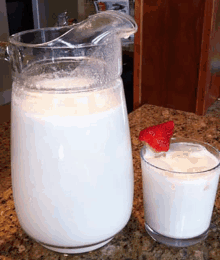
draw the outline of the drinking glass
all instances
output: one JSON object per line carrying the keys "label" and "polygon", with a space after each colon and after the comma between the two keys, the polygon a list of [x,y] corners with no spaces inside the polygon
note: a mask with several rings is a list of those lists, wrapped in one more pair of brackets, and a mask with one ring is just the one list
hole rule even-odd
{"label": "drinking glass", "polygon": [[[155,240],[168,246],[181,247],[189,246],[197,243],[203,240],[207,237],[209,229],[219,180],[220,166],[220,159],[219,151],[209,144],[199,141],[182,138],[172,138],[171,144],[178,144],[181,146],[189,145],[195,148],[201,146],[206,148],[216,159],[217,163],[213,168],[212,164],[208,170],[196,172],[176,172],[168,169],[162,165],[156,166],[149,162],[146,158],[145,154],[149,152],[149,148],[144,146],[141,151],[141,163],[143,183],[144,212],[145,216],[145,228],[149,235]],[[159,158],[154,159],[159,161]]]}

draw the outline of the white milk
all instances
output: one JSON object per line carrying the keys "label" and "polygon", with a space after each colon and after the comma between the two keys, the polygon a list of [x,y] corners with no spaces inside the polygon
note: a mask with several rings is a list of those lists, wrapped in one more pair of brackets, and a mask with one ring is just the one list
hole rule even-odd
{"label": "white milk", "polygon": [[[148,164],[142,160],[143,184],[144,197],[145,219],[148,226],[158,233],[168,237],[183,239],[195,237],[205,232],[209,227],[213,209],[219,178],[219,167],[207,172],[199,173],[198,172],[211,169],[219,164],[219,160],[207,150],[203,146],[180,143],[178,144],[171,144],[169,151],[163,155],[155,158],[153,153],[148,150],[144,156],[145,160],[151,164]],[[153,165],[158,167],[153,167]]]}
{"label": "white milk", "polygon": [[[98,243],[110,239],[124,227],[130,218],[133,199],[133,172],[130,137],[124,98],[122,82],[118,80],[116,85],[104,90],[78,93],[60,94],[29,92],[24,95],[14,92],[12,99],[12,170],[13,188],[16,210],[22,227],[28,234],[39,242],[58,247],[79,247]],[[64,81],[60,79],[40,82],[45,86],[55,85],[60,86]],[[53,249],[56,251],[73,253],[86,252],[88,248],[81,249]],[[64,79],[67,86],[74,84],[74,79]],[[96,249],[107,242],[89,248]],[[83,79],[76,84],[83,84]]]}

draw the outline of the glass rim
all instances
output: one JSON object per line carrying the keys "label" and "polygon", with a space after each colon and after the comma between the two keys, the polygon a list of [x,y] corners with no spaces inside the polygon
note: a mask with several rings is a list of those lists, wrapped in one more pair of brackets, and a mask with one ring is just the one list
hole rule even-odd
{"label": "glass rim", "polygon": [[[218,157],[212,153],[219,161],[217,165],[209,169],[203,171],[193,172],[184,172],[180,171],[168,170],[162,168],[154,165],[147,161],[144,157],[144,149],[146,149],[146,147],[145,145],[141,148],[140,155],[142,161],[143,161],[152,167],[156,168],[162,171],[164,171],[175,174],[185,174],[183,175],[191,174],[189,175],[195,174],[193,175],[200,174],[204,174],[212,171],[219,167],[220,167],[220,158],[220,154],[219,150],[210,144],[202,141],[189,138],[179,137],[172,137],[171,139],[171,143],[175,143],[188,142],[200,144],[206,148],[207,147],[211,148],[218,156]],[[208,151],[210,152],[209,149]]]}
{"label": "glass rim", "polygon": [[[86,43],[76,44],[70,47],[68,46],[52,46],[48,45],[49,43],[53,41],[53,40],[41,43],[34,43],[36,44],[31,43],[27,43],[18,41],[17,38],[18,38],[23,35],[31,33],[41,32],[43,33],[47,31],[57,31],[61,29],[65,29],[70,30],[75,26],[73,25],[66,25],[68,26],[56,27],[52,27],[40,28],[25,30],[11,35],[8,40],[11,45],[28,48],[38,49],[42,48],[47,49],[54,49],[52,50],[59,49],[76,49],[89,47],[93,47],[105,45],[106,44],[100,44]],[[67,31],[68,32],[64,32],[60,37],[69,32]]]}
{"label": "glass rim", "polygon": [[[75,44],[70,47],[66,46],[49,46],[48,44],[52,43],[52,42],[61,38],[69,33],[73,28],[78,26],[84,23],[87,19],[83,20],[78,23],[69,25],[52,27],[48,27],[38,28],[26,30],[13,34],[9,37],[9,43],[16,46],[30,48],[34,48],[63,49],[67,49],[91,47],[107,45],[106,43],[92,42],[79,43]],[[66,30],[59,36],[49,41],[36,44],[22,42],[18,40],[17,39],[21,36],[30,33],[52,31],[57,31],[59,30]],[[121,20],[123,18],[122,17],[133,26],[130,28],[124,28],[124,32],[129,32],[129,34],[133,34],[138,30],[137,25],[135,21],[131,16],[124,13],[119,12],[111,10],[107,10],[107,11],[99,13],[94,14],[93,17],[104,16],[109,15],[109,14],[117,19]],[[112,32],[115,34],[118,34],[117,30],[116,30]],[[108,35],[106,32],[102,33],[103,36]],[[121,37],[118,37],[119,41]]]}

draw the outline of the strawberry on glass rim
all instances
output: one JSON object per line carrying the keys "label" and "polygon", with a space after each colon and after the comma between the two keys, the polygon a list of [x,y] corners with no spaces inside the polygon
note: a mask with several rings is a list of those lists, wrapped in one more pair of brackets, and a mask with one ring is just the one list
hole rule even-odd
{"label": "strawberry on glass rim", "polygon": [[141,131],[139,135],[139,139],[140,141],[144,141],[147,144],[156,152],[166,152],[169,150],[170,142],[170,138],[172,137],[174,129],[174,123],[173,121],[169,121],[164,123],[146,128]]}

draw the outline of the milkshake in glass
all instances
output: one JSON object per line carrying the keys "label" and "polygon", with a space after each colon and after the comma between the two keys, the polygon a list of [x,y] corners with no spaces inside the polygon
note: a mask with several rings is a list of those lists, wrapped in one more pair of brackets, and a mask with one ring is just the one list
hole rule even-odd
{"label": "milkshake in glass", "polygon": [[149,235],[155,240],[170,246],[181,247],[189,246],[197,243],[206,238],[208,233],[218,185],[220,169],[220,159],[218,150],[206,143],[189,139],[179,138],[172,138],[170,144],[169,150],[166,152],[155,153],[150,147],[144,146],[141,151],[141,162],[143,182],[144,211],[145,215],[145,228]]}

